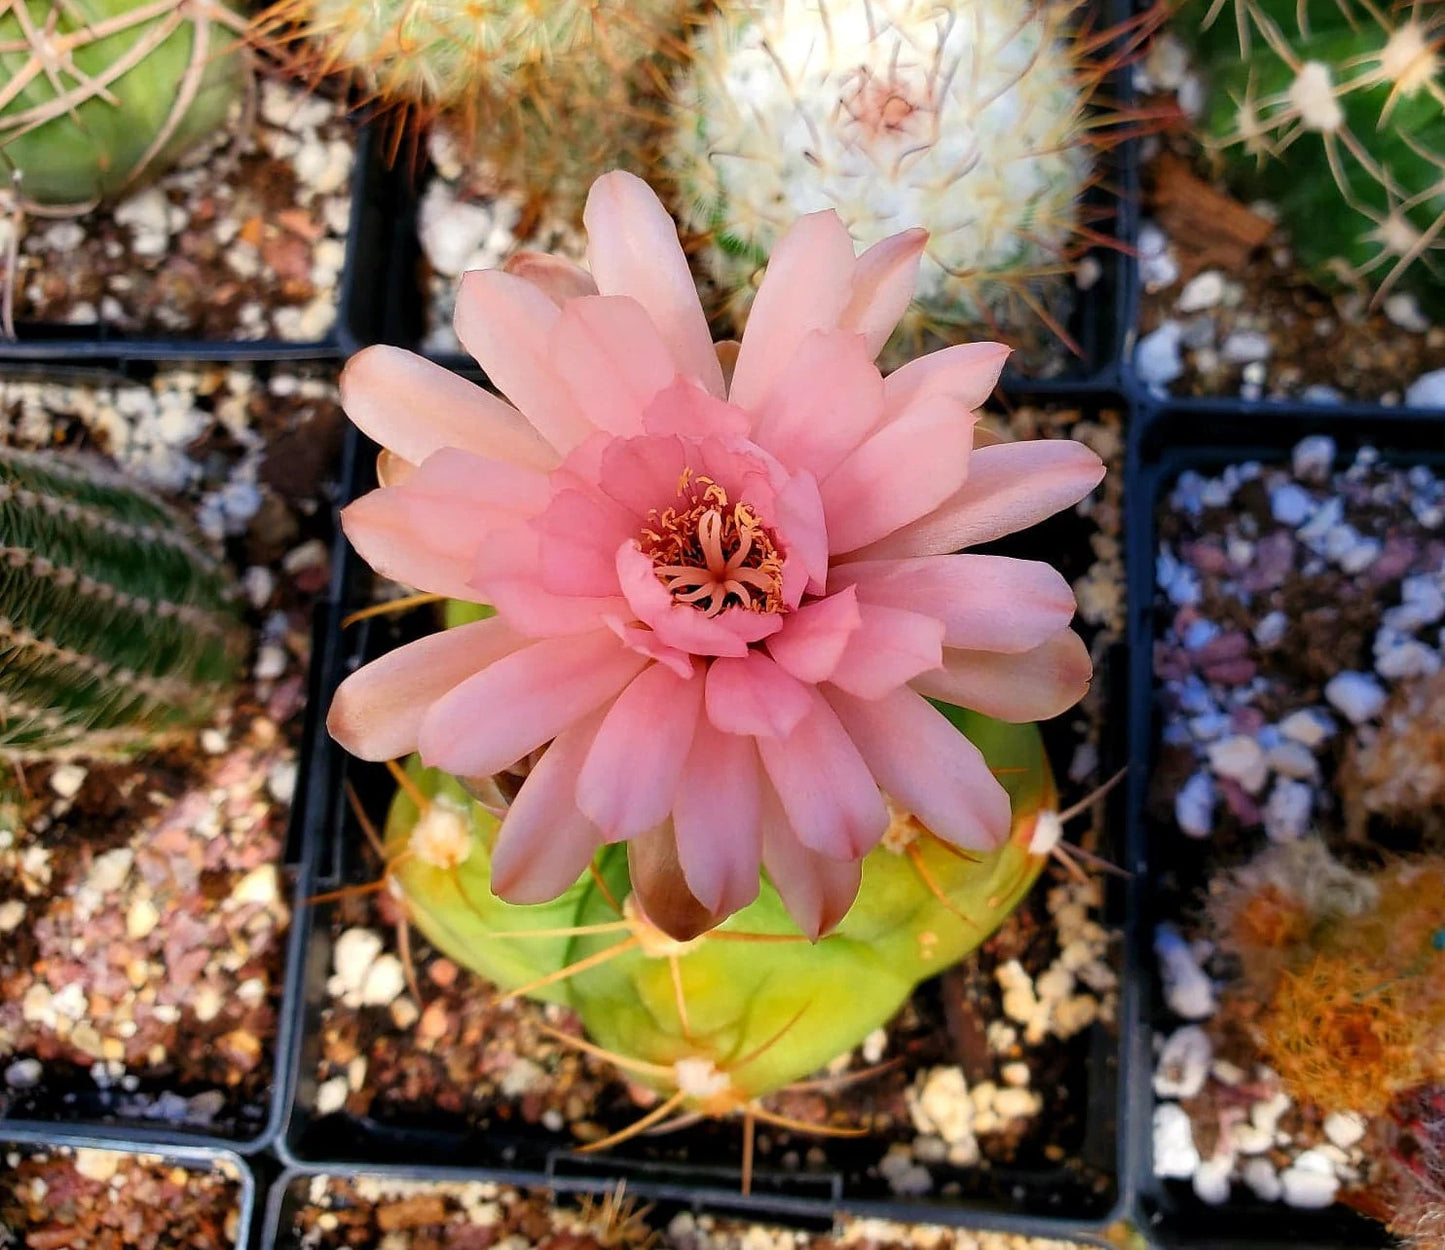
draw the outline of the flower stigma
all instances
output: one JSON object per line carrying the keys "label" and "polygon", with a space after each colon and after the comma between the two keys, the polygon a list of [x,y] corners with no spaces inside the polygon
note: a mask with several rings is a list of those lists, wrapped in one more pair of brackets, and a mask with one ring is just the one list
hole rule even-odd
{"label": "flower stigma", "polygon": [[649,512],[641,540],[642,551],[652,559],[655,573],[677,602],[693,605],[712,618],[732,605],[760,612],[784,611],[782,596],[782,560],[771,532],[743,501],[731,502],[725,489],[715,481],[684,468],[677,485],[678,505]]}

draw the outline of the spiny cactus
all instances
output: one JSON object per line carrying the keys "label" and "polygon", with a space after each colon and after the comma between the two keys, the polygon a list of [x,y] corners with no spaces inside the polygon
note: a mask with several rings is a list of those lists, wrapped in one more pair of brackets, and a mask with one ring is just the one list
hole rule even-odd
{"label": "spiny cactus", "polygon": [[144,177],[162,172],[190,147],[224,128],[248,81],[248,63],[238,41],[245,22],[219,0],[64,0],[12,0],[0,9],[0,190],[12,189],[24,205],[83,207],[116,195]]}
{"label": "spiny cactus", "polygon": [[1066,276],[1086,230],[1080,197],[1096,175],[1086,110],[1094,80],[1069,36],[1081,6],[1073,0],[876,0],[870,4],[829,4],[822,0],[758,0],[722,7],[696,38],[692,64],[676,103],[676,126],[667,159],[679,188],[682,223],[707,239],[701,257],[733,321],[741,326],[763,267],[783,230],[800,214],[833,207],[861,246],[915,225],[931,232],[915,299],[898,332],[910,351],[968,337],[975,330],[1025,346],[1044,320],[1060,334]]}
{"label": "spiny cactus", "polygon": [[439,117],[458,137],[461,149],[508,185],[542,196],[561,215],[579,211],[591,180],[610,167],[644,170],[653,163],[661,111],[646,102],[665,90],[665,66],[680,50],[685,0],[558,0],[544,4],[515,0],[280,0],[259,18],[255,30],[274,48],[283,48],[302,73],[316,77],[333,74],[354,78],[370,103],[401,108],[425,121]]}
{"label": "spiny cactus", "polygon": [[1435,856],[1396,862],[1369,876],[1350,872],[1334,861],[1317,841],[1271,849],[1222,884],[1212,906],[1224,947],[1240,958],[1241,978],[1234,1000],[1265,1056],[1295,1099],[1326,1110],[1346,1108],[1365,1114],[1382,1114],[1395,1095],[1428,1081],[1445,1080],[1445,859]]}
{"label": "spiny cactus", "polygon": [[158,742],[206,717],[245,656],[248,637],[233,608],[234,593],[223,566],[191,539],[179,518],[157,500],[89,462],[0,448],[0,756],[12,758],[127,754]]}
{"label": "spiny cactus", "polygon": [[813,1072],[855,1046],[896,1012],[918,982],[943,970],[979,945],[1019,903],[1039,873],[1058,829],[1054,786],[1035,726],[1008,725],[956,709],[945,710],[979,747],[1011,795],[1014,834],[993,854],[975,859],[945,845],[905,813],[897,812],[886,840],[865,860],[861,892],[836,931],[814,944],[797,931],[772,884],[764,880],[759,898],[717,929],[689,942],[674,942],[648,923],[629,892],[626,847],[606,847],[578,883],[553,902],[528,907],[506,904],[490,893],[490,847],[498,827],[497,804],[477,800],[454,779],[411,760],[391,808],[383,843],[389,884],[410,918],[435,946],[508,992],[566,1004],[577,1010],[593,1046],[607,1053],[631,1077],[667,1095],[645,1121],[653,1124],[674,1110],[768,1121],[757,1100]]}
{"label": "spiny cactus", "polygon": [[1435,310],[1445,306],[1441,283],[1445,220],[1445,93],[1439,49],[1445,14],[1433,6],[1370,3],[1365,0],[1188,0],[1174,29],[1196,43],[1210,93],[1203,135],[1243,194],[1266,197],[1278,206],[1301,262],[1326,282],[1373,286],[1381,294],[1402,281]]}

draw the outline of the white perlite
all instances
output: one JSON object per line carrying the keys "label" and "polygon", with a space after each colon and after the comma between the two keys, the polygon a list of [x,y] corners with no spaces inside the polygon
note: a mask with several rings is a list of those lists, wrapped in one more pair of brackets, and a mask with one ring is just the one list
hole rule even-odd
{"label": "white perlite", "polygon": [[1188,1113],[1176,1103],[1166,1102],[1155,1106],[1153,1118],[1153,1165],[1156,1176],[1173,1179],[1190,1179],[1200,1166],[1201,1159],[1193,1138],[1192,1125]]}

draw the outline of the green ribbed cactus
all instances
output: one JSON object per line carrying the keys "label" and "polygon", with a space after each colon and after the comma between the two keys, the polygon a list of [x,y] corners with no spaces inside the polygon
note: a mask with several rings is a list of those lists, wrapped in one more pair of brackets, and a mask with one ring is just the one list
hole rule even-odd
{"label": "green ribbed cactus", "polygon": [[797,215],[830,208],[837,211],[858,245],[865,247],[910,226],[930,232],[916,296],[897,333],[903,355],[972,337],[997,337],[1026,348],[1046,325],[1061,335],[1071,262],[1087,232],[1080,199],[1094,177],[1094,134],[1085,114],[1093,81],[1083,44],[1070,36],[1081,5],[1075,0],[893,0],[827,5],[800,0],[749,0],[720,7],[695,39],[691,67],[679,90],[667,161],[678,188],[682,223],[707,240],[699,258],[716,284],[729,318],[740,328],[774,244]]}
{"label": "green ribbed cactus", "polygon": [[256,20],[255,34],[310,78],[343,75],[357,82],[371,103],[403,110],[421,120],[442,119],[468,158],[482,160],[491,176],[538,197],[561,215],[579,215],[588,187],[597,176],[615,167],[641,173],[654,166],[662,111],[647,101],[665,89],[668,70],[682,48],[682,28],[688,0],[546,0],[278,0]]}
{"label": "green ribbed cactus", "polygon": [[1186,0],[1173,28],[1195,45],[1209,88],[1209,105],[1202,122],[1203,140],[1220,158],[1240,194],[1267,198],[1278,205],[1299,259],[1321,279],[1332,284],[1367,285],[1382,293],[1401,283],[1437,311],[1445,309],[1440,253],[1445,241],[1445,89],[1440,48],[1445,16],[1438,6],[1373,4],[1362,0]]}
{"label": "green ribbed cactus", "polygon": [[235,595],[224,567],[200,547],[174,512],[114,474],[86,461],[0,448],[0,757],[116,756],[154,745],[206,718],[246,657],[248,638],[234,607]]}
{"label": "green ribbed cactus", "polygon": [[569,1005],[579,1014],[589,1037],[629,1074],[667,1095],[660,1108],[722,1116],[738,1112],[767,1120],[755,1101],[813,1072],[857,1045],[896,1012],[919,982],[937,974],[977,947],[1010,913],[1033,884],[1055,840],[1057,797],[1036,726],[1003,724],[959,709],[944,709],[978,746],[1011,795],[1014,833],[998,851],[980,858],[952,850],[900,812],[881,845],[866,858],[859,898],[834,933],[813,944],[797,931],[772,884],[764,880],[758,900],[703,937],[682,944],[661,934],[636,912],[630,898],[625,846],[605,847],[589,872],[553,903],[531,906],[506,905],[490,892],[489,849],[499,824],[495,807],[470,796],[455,779],[412,760],[391,808],[384,843],[390,884],[404,901],[409,918],[435,946],[503,989]]}
{"label": "green ribbed cactus", "polygon": [[119,194],[145,176],[160,173],[193,145],[223,129],[244,92],[250,70],[239,37],[245,23],[219,0],[64,0],[11,0],[0,9],[0,191],[12,187],[24,204],[79,208]]}

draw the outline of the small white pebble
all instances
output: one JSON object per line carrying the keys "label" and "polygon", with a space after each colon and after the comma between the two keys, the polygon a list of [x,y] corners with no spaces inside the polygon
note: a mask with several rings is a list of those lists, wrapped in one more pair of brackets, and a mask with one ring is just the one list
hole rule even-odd
{"label": "small white pebble", "polygon": [[1264,820],[1266,832],[1271,841],[1279,843],[1297,841],[1308,829],[1313,808],[1314,794],[1313,787],[1306,782],[1283,777],[1276,779],[1265,805]]}
{"label": "small white pebble", "polygon": [[1208,1035],[1201,1027],[1190,1025],[1176,1030],[1166,1041],[1157,1060],[1153,1081],[1154,1091],[1159,1097],[1185,1099],[1195,1097],[1203,1087],[1209,1072],[1213,1049]]}
{"label": "small white pebble", "polygon": [[1186,1111],[1176,1103],[1166,1102],[1155,1106],[1153,1118],[1153,1165],[1155,1174],[1161,1178],[1190,1179],[1200,1166],[1201,1160],[1193,1139],[1192,1123]]}
{"label": "small white pebble", "polygon": [[348,1080],[344,1075],[339,1075],[326,1080],[317,1087],[315,1101],[315,1111],[318,1116],[327,1116],[341,1111],[344,1107],[350,1092]]}
{"label": "small white pebble", "polygon": [[1244,1182],[1261,1201],[1270,1202],[1278,1201],[1283,1191],[1275,1168],[1268,1158],[1256,1157],[1248,1160],[1242,1168],[1241,1175]]}
{"label": "small white pebble", "polygon": [[333,951],[333,964],[336,975],[344,991],[359,992],[364,984],[367,972],[382,950],[384,943],[380,935],[373,931],[359,928],[345,930],[337,939]]}
{"label": "small white pebble", "polygon": [[1263,750],[1255,739],[1247,735],[1236,735],[1221,742],[1211,744],[1207,752],[1210,765],[1218,775],[1237,781],[1247,793],[1256,794],[1262,790],[1268,778],[1268,767]]}
{"label": "small white pebble", "polygon": [[1176,321],[1166,321],[1139,340],[1135,350],[1135,367],[1141,381],[1147,386],[1162,388],[1179,378],[1184,373],[1184,363],[1181,351],[1181,327]]}
{"label": "small white pebble", "polygon": [[1365,1135],[1367,1126],[1365,1118],[1357,1112],[1347,1111],[1345,1112],[1334,1112],[1327,1116],[1323,1125],[1324,1132],[1331,1142],[1340,1149],[1347,1151],[1360,1142]]}
{"label": "small white pebble", "polygon": [[1379,713],[1386,701],[1386,692],[1372,675],[1348,670],[1337,675],[1328,682],[1325,688],[1326,699],[1352,723],[1357,725],[1371,719]]}
{"label": "small white pebble", "polygon": [[5,1068],[4,1077],[6,1085],[13,1089],[30,1089],[39,1084],[43,1071],[40,1061],[34,1058],[25,1058],[14,1061]]}
{"label": "small white pebble", "polygon": [[1029,1067],[1026,1063],[1015,1061],[1002,1066],[1000,1073],[1002,1079],[1006,1085],[1022,1088],[1029,1086],[1031,1079],[1031,1073]]}
{"label": "small white pebble", "polygon": [[1229,334],[1222,345],[1221,352],[1223,359],[1230,363],[1241,364],[1267,360],[1273,352],[1273,342],[1269,335],[1258,331],[1236,330]]}
{"label": "small white pebble", "polygon": [[386,953],[378,956],[371,964],[366,973],[360,989],[361,1003],[366,1006],[387,1006],[405,989],[405,972],[400,960],[395,954]]}
{"label": "small white pebble", "polygon": [[141,897],[133,901],[126,914],[126,933],[131,940],[139,940],[148,936],[156,927],[160,918],[159,911],[149,898]]}
{"label": "small white pebble", "polygon": [[1333,1205],[1339,1186],[1332,1162],[1317,1151],[1306,1151],[1297,1157],[1289,1168],[1280,1175],[1283,1200],[1287,1204],[1298,1209],[1322,1209]]}
{"label": "small white pebble", "polygon": [[1175,816],[1180,829],[1189,836],[1199,838],[1210,836],[1213,829],[1213,815],[1217,800],[1216,788],[1210,775],[1202,770],[1192,775],[1175,796]]}
{"label": "small white pebble", "polygon": [[1202,311],[1216,306],[1223,298],[1225,286],[1224,274],[1217,270],[1207,270],[1200,273],[1185,285],[1176,301],[1176,307],[1180,312],[1190,313]]}
{"label": "small white pebble", "polygon": [[89,772],[84,766],[72,763],[58,765],[52,772],[50,778],[51,789],[60,797],[66,799],[74,798],[79,791]]}
{"label": "small white pebble", "polygon": [[1404,400],[1406,406],[1418,408],[1438,408],[1445,409],[1445,369],[1440,369],[1420,375],[1406,390]]}
{"label": "small white pebble", "polygon": [[1313,496],[1304,488],[1295,482],[1285,482],[1275,487],[1270,493],[1271,512],[1274,519],[1292,528],[1301,525],[1309,518],[1315,507]]}
{"label": "small white pebble", "polygon": [[1213,983],[1199,966],[1194,951],[1169,924],[1161,924],[1156,929],[1154,949],[1160,964],[1166,1004],[1170,1010],[1184,1019],[1197,1020],[1211,1016],[1217,1010]]}
{"label": "small white pebble", "polygon": [[1194,1173],[1192,1183],[1195,1194],[1202,1201],[1210,1205],[1221,1205],[1227,1201],[1230,1195],[1230,1177],[1233,1167],[1233,1161],[1228,1155],[1209,1159],[1201,1163]]}
{"label": "small white pebble", "polygon": [[1335,726],[1328,716],[1322,712],[1314,709],[1305,709],[1291,714],[1278,725],[1280,733],[1286,738],[1312,749],[1319,745],[1335,734]]}
{"label": "small white pebble", "polygon": [[1323,482],[1328,476],[1336,456],[1336,444],[1332,438],[1322,435],[1313,435],[1300,440],[1292,450],[1291,463],[1293,474],[1302,481]]}

